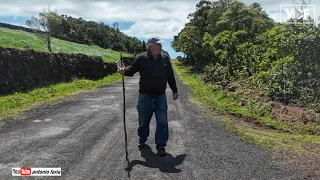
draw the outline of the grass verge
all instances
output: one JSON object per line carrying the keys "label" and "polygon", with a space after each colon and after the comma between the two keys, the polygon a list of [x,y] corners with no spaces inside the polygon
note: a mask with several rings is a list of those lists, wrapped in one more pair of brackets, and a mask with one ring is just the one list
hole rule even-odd
{"label": "grass verge", "polygon": [[[179,62],[175,60],[173,66],[175,71],[184,84],[188,85],[193,92],[193,97],[190,101],[203,105],[208,109],[212,111],[221,113],[227,117],[222,116],[220,122],[230,131],[238,135],[247,142],[257,144],[264,148],[280,153],[286,153],[289,155],[299,156],[307,154],[311,151],[307,148],[311,145],[320,146],[320,135],[310,135],[301,133],[301,131],[295,131],[290,128],[297,126],[296,125],[275,120],[266,115],[261,117],[256,113],[253,112],[255,105],[247,106],[239,106],[234,103],[238,100],[233,95],[221,91],[216,87],[212,85],[206,85],[197,78],[197,75],[192,73],[189,67],[184,66]],[[232,115],[234,116],[227,116]]]}
{"label": "grass verge", "polygon": [[83,79],[76,79],[71,82],[67,83],[61,83],[53,85],[47,87],[39,88],[32,90],[26,93],[17,93],[10,95],[0,96],[0,123],[3,118],[8,116],[17,115],[24,111],[32,109],[40,105],[45,102],[49,102],[50,101],[55,100],[64,96],[75,94],[86,91],[91,90],[100,86],[109,84],[121,81],[121,76],[117,73],[113,74],[105,77],[105,78],[95,81]]}

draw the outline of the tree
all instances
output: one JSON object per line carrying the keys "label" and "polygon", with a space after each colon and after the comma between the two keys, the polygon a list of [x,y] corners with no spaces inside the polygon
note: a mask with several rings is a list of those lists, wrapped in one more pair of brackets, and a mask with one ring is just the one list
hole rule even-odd
{"label": "tree", "polygon": [[44,9],[42,13],[39,13],[39,18],[35,17],[30,18],[32,19],[26,20],[26,24],[30,27],[35,29],[35,33],[38,38],[45,42],[49,51],[52,52],[51,45],[51,37],[54,32],[58,30],[56,29],[60,26],[62,22],[62,18],[56,13],[58,12],[52,12],[48,7],[48,11],[47,13]]}
{"label": "tree", "polygon": [[143,52],[146,51],[146,42],[144,40],[142,43],[142,47],[141,51]]}
{"label": "tree", "polygon": [[[320,70],[320,25],[316,27],[314,24],[301,23],[291,24],[283,24],[274,22],[263,10],[259,3],[254,3],[249,6],[238,0],[219,0],[214,2],[201,1],[197,6],[196,11],[188,16],[190,20],[174,39],[171,45],[176,51],[182,52],[188,56],[188,58],[185,64],[192,66],[192,70],[197,70],[201,79],[205,82],[223,86],[224,88],[229,83],[236,82],[266,95],[272,100],[309,107],[320,112]],[[182,56],[178,58],[182,61]]]}

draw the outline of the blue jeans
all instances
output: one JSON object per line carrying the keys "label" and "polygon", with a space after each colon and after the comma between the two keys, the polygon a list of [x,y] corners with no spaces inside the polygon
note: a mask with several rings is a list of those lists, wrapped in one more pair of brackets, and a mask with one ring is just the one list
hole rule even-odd
{"label": "blue jeans", "polygon": [[149,135],[150,128],[149,126],[152,118],[154,112],[155,114],[157,124],[156,127],[155,139],[156,147],[165,147],[167,143],[169,135],[168,129],[167,110],[168,109],[166,95],[165,93],[160,96],[155,96],[139,93],[138,101],[137,105],[139,126],[137,132],[138,130],[138,134],[139,140],[144,142],[148,140],[147,139]]}

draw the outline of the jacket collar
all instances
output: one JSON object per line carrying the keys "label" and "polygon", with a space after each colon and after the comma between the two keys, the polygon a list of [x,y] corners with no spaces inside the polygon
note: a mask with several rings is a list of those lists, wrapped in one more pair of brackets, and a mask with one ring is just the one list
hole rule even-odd
{"label": "jacket collar", "polygon": [[[148,49],[148,53],[147,51],[148,54],[148,57],[152,57],[150,58],[154,59],[154,57],[150,51]],[[161,51],[156,57],[156,59],[162,58]]]}

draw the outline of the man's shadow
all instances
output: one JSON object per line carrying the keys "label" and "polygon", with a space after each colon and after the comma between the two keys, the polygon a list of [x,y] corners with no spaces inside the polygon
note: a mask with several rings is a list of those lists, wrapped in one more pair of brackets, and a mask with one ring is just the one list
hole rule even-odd
{"label": "man's shadow", "polygon": [[159,168],[160,172],[175,173],[179,173],[182,171],[181,170],[176,168],[175,166],[182,164],[184,160],[187,155],[186,154],[182,154],[175,157],[174,158],[171,154],[167,153],[166,156],[161,157],[153,152],[150,146],[147,146],[143,148],[138,148],[141,152],[141,156],[146,160],[144,161],[138,160],[134,160],[129,163],[127,168],[125,170],[129,172],[131,171],[134,166],[138,164],[151,168]]}

